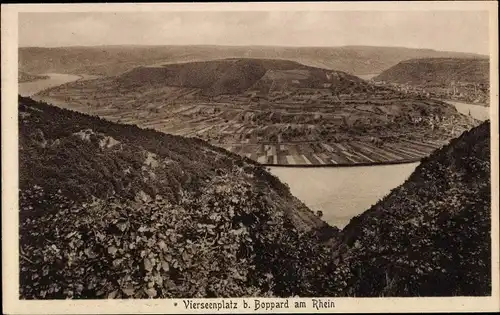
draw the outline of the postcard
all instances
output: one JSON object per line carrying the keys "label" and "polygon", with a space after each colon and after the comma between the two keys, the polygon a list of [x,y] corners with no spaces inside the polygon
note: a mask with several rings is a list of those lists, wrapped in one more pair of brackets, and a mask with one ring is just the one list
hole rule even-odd
{"label": "postcard", "polygon": [[489,1],[437,2],[399,2],[30,4],[2,4],[2,224],[4,313],[11,314],[87,314],[408,312],[499,311],[498,110],[498,5]]}

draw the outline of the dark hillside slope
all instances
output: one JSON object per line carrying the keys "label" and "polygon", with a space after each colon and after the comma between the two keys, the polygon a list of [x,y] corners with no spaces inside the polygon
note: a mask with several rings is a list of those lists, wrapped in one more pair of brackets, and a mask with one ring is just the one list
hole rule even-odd
{"label": "dark hillside slope", "polygon": [[450,84],[454,81],[456,83],[460,82],[465,83],[489,84],[489,59],[435,58],[426,58],[424,59],[414,59],[403,61],[396,65],[386,70],[374,78],[375,81],[384,81],[394,83],[417,85],[433,85],[437,86]]}
{"label": "dark hillside slope", "polygon": [[29,299],[38,298],[217,297],[280,294],[271,286],[269,273],[284,263],[282,258],[274,254],[276,247],[284,248],[285,239],[311,234],[318,229],[335,232],[292,195],[286,186],[256,163],[207,144],[201,140],[183,138],[133,126],[116,124],[94,117],[36,102],[27,98],[19,98],[20,242],[20,297]]}
{"label": "dark hillside slope", "polygon": [[265,74],[265,68],[259,61],[247,60],[214,60],[216,61],[173,64],[157,67],[140,67],[132,70],[118,77],[117,81],[127,87],[147,84],[152,85],[168,86],[204,89],[209,94],[236,94],[242,92],[251,86]]}
{"label": "dark hillside slope", "polygon": [[436,151],[429,157],[424,159],[407,181],[363,214],[352,219],[341,233],[343,246],[341,255],[352,277],[349,282],[349,294],[359,296],[454,296],[459,295],[478,296],[491,294],[490,253],[491,248],[490,229],[491,214],[490,169],[490,123],[486,122],[463,134],[448,145]]}

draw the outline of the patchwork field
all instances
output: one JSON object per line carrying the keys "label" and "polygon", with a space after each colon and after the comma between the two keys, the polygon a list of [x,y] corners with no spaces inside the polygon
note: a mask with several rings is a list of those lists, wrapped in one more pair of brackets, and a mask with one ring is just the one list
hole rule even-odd
{"label": "patchwork field", "polygon": [[[261,64],[255,61],[248,64],[230,60],[211,64],[206,69],[203,63],[191,63],[188,70],[178,65],[167,69],[155,67],[134,70],[122,76],[72,82],[39,93],[35,98],[114,121],[189,137],[196,137],[266,165],[299,165],[303,166],[388,164],[417,161],[479,122],[457,112],[453,106],[439,101],[406,97],[396,91],[372,85],[356,77],[340,72],[311,68],[291,62],[281,62],[277,65],[268,60]],[[201,76],[197,72],[204,71],[209,74]],[[213,76],[213,80],[198,79]],[[245,78],[246,71],[252,72]]]}
{"label": "patchwork field", "polygon": [[327,165],[350,165],[355,164],[362,165],[404,162],[416,161],[427,155],[435,149],[441,147],[441,144],[434,142],[425,142],[417,143],[403,142],[395,143],[381,147],[374,146],[357,141],[337,143],[316,142],[306,143],[286,143],[251,145],[239,144],[224,146],[225,149],[238,154],[255,160],[262,164],[269,165],[312,165],[316,166]]}

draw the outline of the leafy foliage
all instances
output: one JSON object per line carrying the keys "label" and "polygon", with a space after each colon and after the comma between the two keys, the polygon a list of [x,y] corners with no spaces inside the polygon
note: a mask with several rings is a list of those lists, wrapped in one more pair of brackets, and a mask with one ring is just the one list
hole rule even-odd
{"label": "leafy foliage", "polygon": [[281,255],[273,255],[271,260],[263,260],[265,253],[279,247],[284,237],[296,238],[300,235],[315,235],[335,232],[290,194],[288,188],[257,164],[198,141],[181,138],[135,127],[114,124],[92,117],[63,110],[22,98],[20,103],[20,205],[21,297],[30,299],[99,298],[135,298],[261,296],[280,294],[273,286],[274,265],[284,265]]}
{"label": "leafy foliage", "polygon": [[342,231],[342,242],[346,245],[342,254],[349,263],[350,274],[358,275],[349,283],[349,293],[359,296],[387,295],[392,296],[490,295],[491,286],[490,244],[491,216],[489,121],[453,140],[448,146],[435,152],[428,158],[424,159],[407,181],[366,212],[351,220],[350,224]]}
{"label": "leafy foliage", "polygon": [[[159,195],[153,201],[145,202],[141,201],[133,202],[115,198],[104,200],[95,199],[90,202],[81,204],[72,202],[60,194],[46,195],[41,187],[35,186],[21,193],[21,250],[24,254],[21,261],[21,295],[27,298],[131,298],[269,296],[297,294],[316,287],[308,281],[299,281],[314,275],[313,265],[317,262],[316,249],[324,248],[313,232],[305,233],[296,230],[282,212],[273,206],[266,194],[247,183],[241,183],[242,173],[223,176],[213,179],[202,194],[193,195],[183,191],[180,202],[174,205]],[[314,276],[315,281],[321,280],[321,276]]]}
{"label": "leafy foliage", "polygon": [[27,299],[215,297],[275,296],[373,296],[490,295],[490,172],[489,123],[485,123],[461,136],[423,161],[408,181],[360,216],[353,219],[341,233],[327,225],[289,193],[288,188],[261,166],[199,140],[183,138],[110,122],[20,98],[20,296]]}

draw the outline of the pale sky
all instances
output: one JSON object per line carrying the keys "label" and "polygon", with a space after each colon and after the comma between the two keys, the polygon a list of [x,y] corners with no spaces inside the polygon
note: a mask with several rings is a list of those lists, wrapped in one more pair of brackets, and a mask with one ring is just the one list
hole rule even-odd
{"label": "pale sky", "polygon": [[107,12],[85,13],[19,13],[19,46],[57,47],[64,46],[120,45],[124,44],[143,45],[257,45],[282,46],[343,46],[348,45],[393,46],[489,54],[488,27],[488,13],[484,11],[371,11],[312,11],[196,12],[125,12],[115,13]]}

